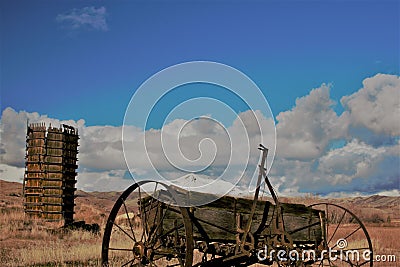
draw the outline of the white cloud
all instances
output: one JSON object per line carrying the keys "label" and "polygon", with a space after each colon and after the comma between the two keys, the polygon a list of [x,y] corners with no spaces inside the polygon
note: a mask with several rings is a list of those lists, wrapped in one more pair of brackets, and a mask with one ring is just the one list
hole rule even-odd
{"label": "white cloud", "polygon": [[302,160],[307,160],[314,159],[322,155],[325,151],[330,141],[344,136],[347,130],[347,124],[344,118],[338,116],[332,108],[334,103],[329,94],[330,86],[323,84],[321,87],[314,89],[306,96],[296,99],[296,104],[291,110],[279,113],[277,116],[278,153],[280,157],[297,159]]}
{"label": "white cloud", "polygon": [[0,176],[2,180],[13,182],[22,182],[23,180],[25,168],[17,167],[1,163],[0,164]]}
{"label": "white cloud", "polygon": [[[296,104],[291,110],[280,113],[277,117],[277,154],[271,174],[271,179],[279,192],[293,195],[308,192],[326,194],[333,192],[340,192],[344,193],[362,191],[366,194],[388,191],[399,188],[400,167],[400,156],[399,135],[397,128],[399,121],[399,77],[390,75],[378,75],[364,80],[364,88],[354,94],[342,98],[342,102],[347,104],[345,112],[339,116],[334,112],[334,101],[329,98],[329,86],[325,85],[313,90],[307,95],[296,100]],[[332,147],[331,143],[336,140],[340,140],[344,143],[344,147]],[[375,125],[368,126],[367,120],[376,121]],[[375,96],[367,100],[367,91]],[[374,108],[382,112],[374,112]],[[388,97],[389,91],[393,98]],[[387,135],[393,135],[388,140]],[[371,140],[380,142],[366,142]]]}
{"label": "white cloud", "polygon": [[88,171],[84,169],[78,173],[77,180],[77,188],[86,191],[105,191],[103,192],[112,191],[122,191],[135,182],[131,179],[124,179],[124,174],[127,170],[120,170],[98,171]]}
{"label": "white cloud", "polygon": [[126,167],[122,150],[122,132],[121,127],[109,126],[90,126],[81,128],[80,132],[79,163],[87,168],[104,170],[123,169]]}
{"label": "white cloud", "polygon": [[[279,113],[277,117],[277,154],[269,176],[272,183],[281,195],[299,195],[307,192],[332,195],[345,195],[353,192],[391,194],[398,194],[400,171],[400,133],[396,125],[399,114],[398,105],[399,80],[397,76],[380,74],[365,80],[363,88],[350,96],[343,97],[341,102],[345,105],[345,112],[338,116],[333,108],[335,104],[329,95],[330,85],[323,85],[313,90],[307,95],[296,100],[296,104],[291,110]],[[175,120],[164,126],[162,130],[149,130],[144,133],[141,129],[131,126],[85,126],[84,120],[74,121],[59,121],[37,113],[17,112],[7,107],[2,113],[0,129],[0,174],[2,179],[21,181],[23,173],[26,126],[26,121],[51,123],[55,126],[64,123],[78,127],[80,135],[78,189],[105,191],[124,188],[133,181],[124,177],[127,169],[122,148],[123,139],[125,152],[134,158],[131,171],[136,178],[153,178],[152,167],[148,160],[147,155],[151,158],[153,163],[169,181],[183,176],[188,173],[177,170],[164,155],[161,145],[161,135],[169,159],[177,166],[187,168],[196,168],[207,166],[211,161],[213,166],[198,176],[206,179],[213,179],[221,174],[228,164],[231,168],[224,180],[219,183],[219,187],[237,183],[238,178],[243,175],[244,179],[237,185],[246,191],[245,185],[257,174],[256,166],[259,160],[259,152],[257,147],[262,135],[264,144],[271,149],[272,156],[275,138],[272,120],[264,117],[260,111],[240,113],[232,125],[224,129],[208,117],[189,122],[185,120]],[[370,132],[378,139],[391,135],[390,142],[372,143],[362,138],[362,133]],[[239,167],[245,162],[250,162],[249,169],[243,174]],[[331,146],[334,140],[341,140],[344,144],[339,147]],[[257,129],[257,121],[261,123],[262,134]],[[147,153],[139,152],[144,150],[145,139]],[[235,152],[231,156],[231,146]],[[361,105],[367,108],[363,112]],[[248,128],[245,132],[243,124]],[[351,130],[357,128],[357,133]],[[272,157],[267,160],[272,163]],[[176,138],[180,134],[181,140]]]}
{"label": "white cloud", "polygon": [[[134,176],[147,177],[153,179],[157,177],[170,181],[185,175],[189,172],[202,170],[200,174],[205,175],[212,179],[220,178],[234,185],[238,182],[243,186],[255,183],[254,177],[257,173],[257,165],[260,154],[257,148],[259,143],[263,143],[270,148],[271,159],[275,149],[275,140],[274,123],[272,119],[267,119],[258,111],[248,111],[239,114],[230,127],[224,127],[211,119],[203,117],[195,120],[186,121],[178,119],[173,121],[166,125],[160,130],[152,129],[145,132],[145,146],[142,135],[135,139],[132,138],[124,143],[124,149],[128,164],[134,172]],[[256,128],[259,122],[261,129],[257,134]],[[218,188],[213,187],[215,193],[220,192]],[[267,164],[271,165],[272,159]]]}
{"label": "white cloud", "polygon": [[[107,190],[111,187],[107,184],[114,179],[116,183],[125,183],[124,175],[127,169],[122,148],[122,139],[125,140],[125,153],[136,159],[131,169],[136,179],[154,179],[153,172],[153,166],[158,170],[160,174],[171,180],[178,178],[187,173],[178,168],[193,168],[198,169],[212,165],[205,170],[205,175],[211,179],[218,177],[225,171],[225,178],[236,181],[242,176],[240,171],[242,164],[245,168],[248,161],[248,146],[247,137],[244,130],[239,127],[241,118],[251,132],[250,141],[256,154],[252,155],[253,165],[245,176],[249,182],[259,157],[257,147],[261,140],[260,131],[257,135],[252,124],[257,120],[251,121],[245,118],[252,117],[245,113],[240,114],[232,126],[225,129],[214,121],[209,119],[201,119],[190,121],[177,120],[165,125],[162,130],[149,130],[144,133],[139,129],[131,126],[125,126],[125,134],[122,138],[122,127],[108,126],[85,126],[84,120],[74,121],[61,121],[36,113],[30,113],[23,111],[17,112],[11,108],[7,108],[3,111],[0,128],[2,136],[0,144],[2,165],[0,170],[7,174],[9,180],[19,166],[18,176],[14,180],[20,179],[23,175],[24,157],[27,120],[31,123],[42,122],[56,126],[64,123],[77,127],[80,135],[78,188],[90,190]],[[273,130],[273,121],[262,117],[261,112],[254,112],[255,117],[259,118],[264,129],[264,136],[265,144],[273,146],[274,140],[274,132],[268,133],[265,129]],[[167,148],[178,141],[177,147]],[[145,141],[146,137],[146,151],[142,149]],[[161,135],[163,139],[164,148],[161,145]],[[234,166],[227,171],[227,166]],[[272,155],[275,147],[271,147]],[[151,165],[148,159],[148,154],[151,160]],[[167,152],[168,159],[164,156]],[[119,187],[115,184],[113,188]],[[177,136],[181,137],[179,141]]]}
{"label": "white cloud", "polygon": [[321,173],[323,177],[329,177],[329,183],[333,185],[340,183],[348,183],[355,178],[367,178],[376,170],[377,166],[384,158],[387,151],[384,147],[375,148],[355,139],[350,142],[344,147],[330,151],[325,155],[319,159],[319,167],[318,169]]}
{"label": "white cloud", "polygon": [[360,197],[367,196],[369,195],[364,192],[345,192],[339,191],[341,192],[334,192],[330,193],[325,196],[327,198],[345,198]]}
{"label": "white cloud", "polygon": [[392,189],[394,190],[390,190],[382,191],[378,193],[377,194],[377,195],[386,196],[391,196],[400,197],[400,190],[398,189]]}
{"label": "white cloud", "polygon": [[378,134],[384,134],[392,136],[400,136],[400,77],[394,75],[378,74],[373,77],[365,79],[363,82],[363,88],[360,89],[355,93],[349,96],[342,97],[341,102],[346,110],[345,115],[349,117],[351,124],[356,127],[361,126],[371,130]]}
{"label": "white cloud", "polygon": [[75,127],[79,129],[83,128],[85,121],[80,119],[76,122],[72,120],[66,120],[62,121],[55,119],[49,118],[45,115],[40,115],[36,112],[30,113],[23,111],[17,112],[9,107],[3,110],[0,122],[0,133],[1,137],[0,146],[0,162],[11,166],[20,167],[24,167],[25,148],[27,123],[45,122],[48,125],[52,125],[57,127],[62,124],[67,124]]}
{"label": "white cloud", "polygon": [[57,22],[62,23],[68,27],[73,30],[84,29],[104,31],[108,31],[108,26],[106,20],[107,12],[105,7],[101,7],[97,8],[92,6],[88,7],[85,7],[81,9],[74,9],[68,12],[61,14],[57,15],[56,20]]}

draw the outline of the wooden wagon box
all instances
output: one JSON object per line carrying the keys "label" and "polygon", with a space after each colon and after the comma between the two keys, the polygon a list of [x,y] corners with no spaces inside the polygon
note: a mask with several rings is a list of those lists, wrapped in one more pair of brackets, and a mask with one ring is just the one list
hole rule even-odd
{"label": "wooden wagon box", "polygon": [[[231,196],[223,196],[218,199],[205,205],[197,207],[191,207],[189,213],[193,226],[193,236],[195,240],[206,240],[210,242],[230,242],[235,243],[236,237],[238,233],[238,229],[244,229],[247,224],[250,217],[251,207],[253,203],[253,199],[245,198],[239,198]],[[286,232],[291,236],[296,243],[320,242],[322,239],[322,234],[320,221],[321,211],[312,209],[301,204],[280,203]],[[258,200],[256,206],[256,210],[252,219],[250,233],[260,236],[269,236],[276,234],[274,224],[277,212],[276,206],[269,201],[265,200]],[[157,202],[152,201],[150,196],[142,200],[143,209],[149,216],[147,223],[157,222],[154,217],[158,213],[156,207],[158,206]],[[208,194],[180,190],[174,198],[178,198],[178,203],[186,203],[189,198],[193,200],[210,198]],[[175,221],[180,219],[180,213],[169,212],[163,220],[163,228],[168,229],[173,228]],[[158,199],[168,198],[170,195],[163,191],[159,191]],[[164,209],[175,209],[178,207],[169,207],[164,204]]]}

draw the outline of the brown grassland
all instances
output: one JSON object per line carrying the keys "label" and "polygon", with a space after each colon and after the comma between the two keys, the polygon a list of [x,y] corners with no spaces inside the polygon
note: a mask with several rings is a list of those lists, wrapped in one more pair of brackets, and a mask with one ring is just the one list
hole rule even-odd
{"label": "brown grassland", "polygon": [[[77,191],[75,220],[84,220],[88,223],[99,223],[101,230],[100,235],[80,230],[60,230],[60,224],[37,221],[27,218],[23,211],[22,185],[18,183],[11,183],[0,180],[0,266],[100,266],[101,243],[105,222],[112,206],[119,194],[115,192],[101,193],[89,193]],[[400,266],[400,197],[389,197],[371,196],[371,197],[344,199],[330,199],[329,201],[347,207],[355,213],[366,225],[372,241],[375,255],[395,255],[397,262],[375,262],[373,266]],[[328,201],[315,196],[310,196],[299,198],[281,198],[282,202],[309,204]],[[265,266],[257,264],[253,266]]]}

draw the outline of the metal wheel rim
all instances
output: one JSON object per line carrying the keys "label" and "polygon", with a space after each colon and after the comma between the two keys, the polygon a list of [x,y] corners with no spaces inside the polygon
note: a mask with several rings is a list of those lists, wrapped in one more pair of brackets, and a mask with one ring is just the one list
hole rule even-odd
{"label": "metal wheel rim", "polygon": [[[149,181],[142,181],[137,183],[133,184],[122,193],[115,203],[108,217],[104,233],[102,245],[102,266],[114,266],[109,260],[109,253],[112,248],[110,246],[110,242],[113,229],[115,229],[115,221],[118,213],[121,209],[125,209],[126,213],[129,214],[126,208],[125,201],[131,194],[137,190],[140,192],[140,188],[145,185],[149,183],[155,183],[167,189],[170,194],[176,199],[176,192],[170,187],[164,184],[159,182]],[[188,212],[188,208],[175,207],[172,209],[179,211],[182,218],[182,223],[180,228],[184,228],[185,233],[185,246],[186,244],[185,258],[181,260],[178,256],[179,266],[186,267],[192,266],[193,256],[193,231]],[[122,266],[158,266],[151,262],[147,263],[134,263],[134,258],[132,260],[121,265]],[[134,246],[132,246],[132,251],[133,253]],[[132,229],[132,234],[135,235],[133,231]]]}
{"label": "metal wheel rim", "polygon": [[[373,249],[371,240],[367,230],[365,226],[359,218],[352,212],[348,209],[336,204],[328,203],[324,202],[310,205],[309,207],[314,209],[319,206],[329,216],[329,212],[335,209],[343,211],[339,216],[339,221],[336,226],[333,230],[333,232],[329,232],[329,223],[325,225],[326,227],[327,235],[326,240],[324,240],[329,248],[334,249],[338,245],[330,242],[334,241],[333,237],[334,238],[340,226],[342,225],[343,219],[347,213],[359,226],[344,239],[346,239],[350,237],[354,234],[361,230],[368,244],[366,245],[369,247],[361,248],[355,248],[351,250],[355,250],[368,249],[370,252],[369,256],[369,260],[361,260],[361,262],[354,262],[350,261],[342,260],[343,264],[348,264],[345,266],[373,266]],[[312,266],[338,266],[334,263],[327,259],[322,260],[318,261]],[[345,249],[341,251],[346,251]]]}

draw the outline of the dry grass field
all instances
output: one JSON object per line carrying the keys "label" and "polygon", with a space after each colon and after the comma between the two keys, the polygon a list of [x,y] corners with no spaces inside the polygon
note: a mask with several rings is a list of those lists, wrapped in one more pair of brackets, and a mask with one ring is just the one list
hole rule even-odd
{"label": "dry grass field", "polygon": [[[102,237],[102,233],[96,234],[80,230],[62,230],[59,224],[34,221],[25,217],[23,210],[22,186],[18,183],[5,182],[0,180],[0,266],[100,266],[100,257]],[[373,266],[400,266],[400,197],[385,197],[374,196],[367,198],[357,198],[328,200],[347,207],[364,221],[372,240],[375,255],[395,255],[397,262],[375,262]],[[103,193],[89,193],[77,191],[75,220],[84,220],[88,223],[98,223],[103,231],[105,222],[112,206],[119,194],[115,192]],[[310,196],[303,198],[294,198],[280,199],[283,202],[311,204],[322,201],[318,197]],[[263,266],[257,264],[253,266]]]}

